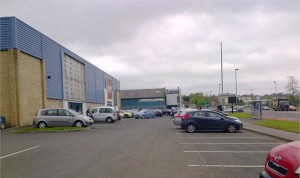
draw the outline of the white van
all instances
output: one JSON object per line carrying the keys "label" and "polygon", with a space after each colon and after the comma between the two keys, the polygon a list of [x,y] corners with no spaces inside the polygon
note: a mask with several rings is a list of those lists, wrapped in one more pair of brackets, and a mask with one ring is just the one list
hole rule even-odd
{"label": "white van", "polygon": [[103,107],[97,107],[90,110],[90,112],[93,116],[94,121],[106,121],[108,123],[112,123],[118,119],[118,111],[116,107],[113,107],[105,106]]}

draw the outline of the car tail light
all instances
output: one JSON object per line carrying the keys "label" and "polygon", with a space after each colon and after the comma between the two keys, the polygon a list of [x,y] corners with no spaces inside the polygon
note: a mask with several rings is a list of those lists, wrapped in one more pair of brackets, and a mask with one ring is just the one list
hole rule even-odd
{"label": "car tail light", "polygon": [[181,118],[181,116],[179,115],[174,116],[177,118]]}
{"label": "car tail light", "polygon": [[189,118],[191,116],[189,115],[191,114],[187,113],[181,118],[184,120]]}

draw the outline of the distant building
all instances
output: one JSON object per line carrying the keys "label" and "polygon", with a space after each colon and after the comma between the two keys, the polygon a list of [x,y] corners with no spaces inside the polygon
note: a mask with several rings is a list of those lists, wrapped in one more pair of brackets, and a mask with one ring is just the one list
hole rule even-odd
{"label": "distant building", "polygon": [[167,90],[164,88],[157,88],[155,89],[140,89],[126,90],[122,90],[120,91],[121,101],[121,109],[127,110],[130,109],[162,109],[166,108],[177,107],[181,104],[178,103],[181,102],[181,98],[180,89],[178,94],[178,89],[176,90]]}

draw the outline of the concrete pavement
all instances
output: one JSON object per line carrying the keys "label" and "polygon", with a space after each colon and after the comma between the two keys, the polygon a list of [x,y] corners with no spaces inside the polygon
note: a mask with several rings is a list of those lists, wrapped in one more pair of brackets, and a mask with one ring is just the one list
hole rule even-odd
{"label": "concrete pavement", "polygon": [[246,130],[250,130],[256,132],[257,132],[268,135],[282,139],[286,140],[287,141],[293,141],[300,140],[300,136],[298,133],[294,133],[292,132],[275,129],[261,126],[259,126],[252,123],[258,120],[256,119],[246,119],[248,120],[243,120],[244,129]]}

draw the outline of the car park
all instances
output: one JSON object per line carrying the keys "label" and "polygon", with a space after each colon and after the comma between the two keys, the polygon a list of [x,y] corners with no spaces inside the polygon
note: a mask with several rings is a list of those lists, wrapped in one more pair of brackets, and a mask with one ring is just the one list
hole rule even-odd
{"label": "car park", "polygon": [[94,120],[95,121],[104,121],[108,123],[112,123],[116,121],[120,116],[119,117],[118,111],[116,107],[112,107],[106,106],[104,107],[99,107],[93,108],[91,111],[92,116],[93,114]]}
{"label": "car park", "polygon": [[261,172],[259,177],[262,178],[280,178],[284,177],[293,178],[299,178],[300,176],[300,141],[296,141],[288,143],[277,146],[270,150],[270,151],[267,155],[265,162],[265,166],[264,171]]}
{"label": "car park", "polygon": [[140,111],[135,115],[136,120],[137,119],[146,119],[155,118],[155,114],[154,110],[150,109],[144,109]]}
{"label": "car park", "polygon": [[242,121],[235,117],[225,115],[220,112],[212,111],[213,110],[204,109],[206,110],[189,111],[185,111],[182,115],[181,128],[187,130],[187,132],[191,133],[196,131],[197,130],[222,130],[227,131],[232,133],[242,129],[243,125]]}
{"label": "car park", "polygon": [[93,124],[93,120],[89,117],[84,115],[82,115],[73,110],[69,109],[61,108],[51,108],[47,109],[41,109],[37,111],[35,116],[33,119],[33,125],[39,128],[51,127],[64,126],[68,126],[81,127],[88,126]]}
{"label": "car park", "polygon": [[4,116],[0,115],[0,130],[7,128],[6,127],[6,118]]}

